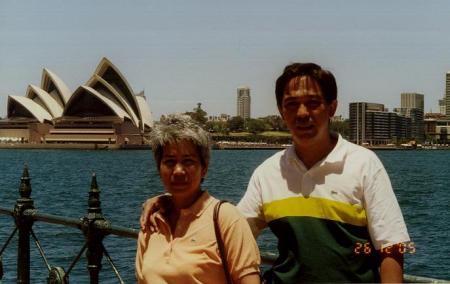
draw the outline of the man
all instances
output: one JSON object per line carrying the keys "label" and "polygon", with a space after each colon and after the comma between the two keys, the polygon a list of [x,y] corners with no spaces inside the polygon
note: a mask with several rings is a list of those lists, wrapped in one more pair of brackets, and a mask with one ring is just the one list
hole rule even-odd
{"label": "man", "polygon": [[402,282],[404,245],[410,239],[388,176],[382,164],[372,151],[351,143],[330,131],[329,122],[337,107],[337,88],[335,78],[331,73],[312,63],[295,63],[286,67],[282,75],[277,79],[275,91],[278,109],[292,136],[293,146],[275,154],[264,162],[254,171],[245,194],[237,208],[246,216],[255,238],[263,228],[268,226],[278,239],[279,256],[265,277],[269,283],[330,282]]}
{"label": "man", "polygon": [[329,123],[337,108],[337,88],[334,76],[314,63],[297,63],[287,66],[276,82],[276,96],[278,109],[292,135],[293,146],[270,157],[254,171],[243,199],[238,203],[238,208],[247,218],[256,238],[262,228],[268,226],[278,238],[279,256],[271,270],[264,275],[271,283],[324,282],[402,282],[404,244],[409,241],[408,233],[388,176],[382,164],[373,152],[350,142],[330,132]]}

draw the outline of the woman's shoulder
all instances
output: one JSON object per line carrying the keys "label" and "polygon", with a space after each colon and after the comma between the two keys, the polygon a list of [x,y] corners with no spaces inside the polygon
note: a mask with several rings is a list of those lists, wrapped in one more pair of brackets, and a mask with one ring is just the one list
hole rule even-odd
{"label": "woman's shoulder", "polygon": [[[238,221],[238,220],[242,220],[245,219],[245,218],[231,202],[225,201],[220,205],[218,219],[219,217],[220,222],[224,224],[225,225],[230,225]],[[217,201],[213,203],[213,210],[217,209],[216,208],[216,205],[221,201],[217,199]]]}

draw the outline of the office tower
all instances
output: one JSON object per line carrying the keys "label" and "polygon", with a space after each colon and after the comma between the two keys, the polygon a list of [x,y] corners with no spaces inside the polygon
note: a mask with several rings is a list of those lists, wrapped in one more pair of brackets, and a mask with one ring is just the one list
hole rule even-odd
{"label": "office tower", "polygon": [[450,72],[447,72],[446,75],[446,80],[445,97],[445,115],[448,117],[446,118],[450,118]]}
{"label": "office tower", "polygon": [[373,135],[369,134],[367,129],[368,119],[368,112],[372,112],[374,111],[382,113],[384,110],[384,105],[382,104],[371,103],[361,102],[356,102],[354,103],[350,103],[349,109],[350,127],[350,140],[357,144],[370,143],[369,141]]}
{"label": "office tower", "polygon": [[251,105],[250,88],[248,87],[239,87],[237,90],[237,116],[239,116],[245,119],[247,119],[251,117]]}
{"label": "office tower", "polygon": [[424,95],[417,93],[401,93],[401,108],[399,109],[400,115],[411,118],[411,137],[421,142],[424,140]]}
{"label": "office tower", "polygon": [[444,97],[444,98],[439,100],[438,102],[439,104],[439,113],[445,115],[446,111],[445,96]]}
{"label": "office tower", "polygon": [[423,94],[415,93],[401,93],[401,108],[416,108],[421,109],[423,113],[424,111],[424,96]]}
{"label": "office tower", "polygon": [[400,116],[393,112],[389,112],[385,109],[383,104],[362,102],[355,102],[349,104],[350,132],[350,141],[360,145],[367,143],[371,145],[394,143],[402,139],[409,138],[411,134],[411,119],[404,116]]}

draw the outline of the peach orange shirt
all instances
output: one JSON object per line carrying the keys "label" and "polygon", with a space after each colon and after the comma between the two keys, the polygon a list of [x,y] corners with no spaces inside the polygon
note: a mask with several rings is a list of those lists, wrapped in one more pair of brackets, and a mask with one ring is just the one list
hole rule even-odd
{"label": "peach orange shirt", "polygon": [[[156,218],[159,231],[155,233],[139,232],[136,260],[136,276],[139,283],[226,283],[222,263],[218,249],[214,230],[213,217],[214,206],[219,201],[212,197],[206,192],[189,208],[182,210],[173,236],[169,225],[158,212]],[[247,275],[259,272],[260,257],[258,248],[246,219],[241,215],[233,205],[226,203],[220,207],[219,222],[228,262],[228,267],[233,280],[236,281]]]}

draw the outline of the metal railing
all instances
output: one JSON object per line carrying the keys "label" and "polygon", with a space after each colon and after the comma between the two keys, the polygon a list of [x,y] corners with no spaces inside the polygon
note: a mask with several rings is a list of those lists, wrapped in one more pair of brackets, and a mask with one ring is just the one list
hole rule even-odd
{"label": "metal railing", "polygon": [[[17,258],[17,283],[26,284],[30,283],[30,237],[32,238],[48,270],[48,274],[47,283],[54,284],[69,283],[69,277],[70,273],[85,251],[86,252],[87,264],[87,268],[91,284],[99,283],[99,274],[102,268],[102,262],[103,256],[105,256],[120,283],[123,284],[124,282],[120,274],[103,243],[103,239],[108,235],[114,235],[122,237],[138,239],[138,231],[133,229],[113,225],[103,216],[101,207],[100,196],[100,191],[98,187],[95,174],[92,177],[88,200],[88,207],[87,214],[80,219],[76,219],[41,213],[34,207],[34,203],[31,197],[31,186],[29,174],[27,166],[25,166],[23,172],[19,188],[19,197],[16,202],[14,209],[9,209],[0,207],[0,214],[9,215],[14,219],[15,227],[3,246],[0,251],[0,284],[3,277],[3,268],[2,257],[3,253],[15,235],[18,234]],[[51,266],[46,258],[45,253],[41,245],[32,228],[35,221],[61,225],[69,227],[77,228],[82,231],[85,239],[84,244],[67,269],[57,266]],[[408,275],[404,274],[404,281],[411,283],[443,283],[447,281],[430,278]],[[261,252],[262,263],[270,265],[275,262],[277,255],[273,253],[265,252]]]}
{"label": "metal railing", "polygon": [[[17,260],[17,283],[30,283],[30,238],[32,238],[39,252],[43,259],[48,271],[47,283],[55,284],[64,283],[69,283],[69,277],[70,273],[85,251],[86,252],[87,266],[91,284],[99,283],[99,274],[102,268],[102,260],[104,255],[110,264],[120,283],[124,282],[108,252],[103,244],[103,238],[110,234],[118,236],[137,239],[138,231],[133,229],[118,226],[114,226],[103,216],[100,204],[100,191],[98,187],[95,174],[92,177],[88,201],[88,210],[86,215],[79,219],[67,218],[38,212],[34,207],[34,203],[31,197],[31,186],[29,174],[27,166],[25,166],[23,172],[19,188],[19,197],[16,202],[14,209],[9,209],[0,207],[0,214],[9,215],[14,219],[15,227],[0,251],[0,283],[3,277],[3,269],[2,256],[4,251],[10,243],[14,236],[18,233]],[[80,229],[84,235],[85,241],[81,249],[67,269],[56,266],[51,266],[48,261],[44,251],[32,228],[35,221],[41,221],[47,223],[56,224]]]}

